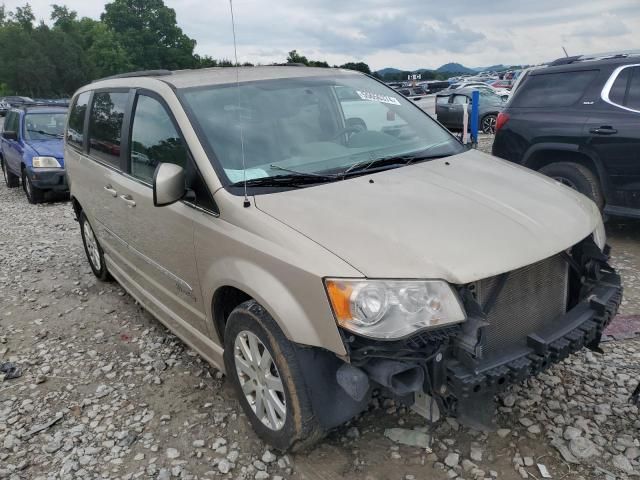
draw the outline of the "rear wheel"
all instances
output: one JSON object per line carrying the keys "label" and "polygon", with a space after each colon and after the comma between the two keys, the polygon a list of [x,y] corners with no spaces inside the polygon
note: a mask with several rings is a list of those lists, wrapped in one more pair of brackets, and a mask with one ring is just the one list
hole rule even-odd
{"label": "rear wheel", "polygon": [[604,199],[599,181],[596,175],[588,168],[583,165],[572,162],[556,162],[548,165],[540,169],[540,172],[555,179],[561,183],[572,188],[588,197],[595,202],[599,209],[602,210],[604,206]]}
{"label": "rear wheel", "polygon": [[44,191],[34,186],[33,185],[25,169],[22,173],[22,178],[23,188],[27,197],[28,201],[32,204],[36,204],[41,203],[44,199]]}
{"label": "rear wheel", "polygon": [[239,305],[230,315],[226,325],[224,339],[225,346],[224,355],[227,378],[231,381],[245,413],[257,434],[267,443],[282,451],[290,450],[297,451],[303,450],[313,445],[323,437],[324,433],[314,415],[306,387],[297,359],[294,348],[265,309],[254,300],[250,300]]}
{"label": "rear wheel", "polygon": [[91,268],[95,276],[101,280],[105,281],[110,279],[106,266],[104,258],[104,253],[84,212],[80,212],[80,222],[81,234],[85,251]]}
{"label": "rear wheel", "polygon": [[19,186],[19,177],[8,170],[8,168],[5,160],[2,160],[2,169],[5,182],[8,188],[14,188]]}

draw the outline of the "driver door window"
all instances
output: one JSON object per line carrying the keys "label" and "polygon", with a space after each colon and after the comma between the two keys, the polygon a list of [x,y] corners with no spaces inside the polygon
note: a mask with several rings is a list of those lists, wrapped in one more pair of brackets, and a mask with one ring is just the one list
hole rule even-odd
{"label": "driver door window", "polygon": [[139,95],[137,101],[133,118],[130,159],[130,174],[145,183],[152,184],[155,170],[159,163],[174,163],[187,169],[187,150],[168,113],[160,102],[149,96]]}

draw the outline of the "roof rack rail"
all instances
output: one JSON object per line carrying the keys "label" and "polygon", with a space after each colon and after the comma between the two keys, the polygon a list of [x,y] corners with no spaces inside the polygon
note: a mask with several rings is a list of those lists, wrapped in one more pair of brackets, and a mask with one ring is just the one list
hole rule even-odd
{"label": "roof rack rail", "polygon": [[53,101],[34,101],[32,102],[26,102],[16,106],[15,108],[22,109],[26,109],[32,107],[40,107],[44,106],[49,107],[68,107],[70,102],[66,101],[64,102],[58,101],[59,102]]}
{"label": "roof rack rail", "polygon": [[602,60],[640,56],[640,50],[627,50],[623,51],[618,51],[589,54],[566,57],[559,58],[549,63],[548,66],[564,65],[577,62]]}
{"label": "roof rack rail", "polygon": [[143,77],[155,77],[172,75],[173,72],[171,70],[163,69],[156,70],[145,70],[129,72],[114,75],[94,80],[91,82],[93,83],[104,80],[118,79],[120,78]]}

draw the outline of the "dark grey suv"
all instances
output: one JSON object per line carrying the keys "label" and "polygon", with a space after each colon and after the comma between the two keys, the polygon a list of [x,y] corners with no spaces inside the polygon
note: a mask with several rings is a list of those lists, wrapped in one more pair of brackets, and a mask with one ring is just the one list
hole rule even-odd
{"label": "dark grey suv", "polygon": [[530,70],[517,87],[506,108],[497,120],[497,132],[493,146],[493,154],[542,172],[590,197],[606,214],[640,218],[640,52],[611,55],[570,57],[559,59],[545,66]]}

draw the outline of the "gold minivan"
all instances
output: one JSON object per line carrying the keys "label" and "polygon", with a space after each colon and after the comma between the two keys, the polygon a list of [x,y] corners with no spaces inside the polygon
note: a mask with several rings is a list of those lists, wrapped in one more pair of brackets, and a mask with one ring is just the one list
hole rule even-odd
{"label": "gold minivan", "polygon": [[80,89],[73,97],[65,137],[65,159],[72,200],[90,266],[99,280],[114,278],[151,313],[217,368],[226,372],[255,431],[268,443],[281,450],[305,448],[367,408],[373,389],[382,389],[433,420],[439,411],[481,428],[492,427],[495,392],[541,371],[584,346],[595,348],[621,300],[620,278],[608,264],[608,249],[601,217],[592,201],[554,180],[466,147],[427,114],[378,80],[354,71],[285,66],[137,72],[97,81]]}

